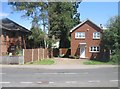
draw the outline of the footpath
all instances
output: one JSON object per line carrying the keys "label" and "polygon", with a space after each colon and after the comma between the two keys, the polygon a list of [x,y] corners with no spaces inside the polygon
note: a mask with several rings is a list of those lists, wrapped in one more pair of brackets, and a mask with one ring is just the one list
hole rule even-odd
{"label": "footpath", "polygon": [[84,65],[83,62],[87,60],[79,59],[75,59],[61,58],[54,58],[55,63],[51,65],[0,65],[0,68],[35,68],[50,69],[89,69],[93,68],[91,69],[96,68],[103,68],[114,67],[118,67],[118,65]]}

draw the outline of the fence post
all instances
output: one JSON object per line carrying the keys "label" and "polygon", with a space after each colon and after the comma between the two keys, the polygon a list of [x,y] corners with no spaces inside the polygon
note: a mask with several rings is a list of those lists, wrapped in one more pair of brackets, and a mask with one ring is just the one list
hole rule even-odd
{"label": "fence post", "polygon": [[34,49],[32,49],[32,61],[30,62],[33,62],[33,57]]}
{"label": "fence post", "polygon": [[24,64],[24,59],[25,53],[25,49],[23,49],[23,63],[21,64]]}
{"label": "fence post", "polygon": [[38,49],[38,62],[39,60],[39,47]]}
{"label": "fence post", "polygon": [[43,49],[43,60],[44,58],[44,47]]}
{"label": "fence post", "polygon": [[48,56],[49,54],[48,49],[46,50],[47,52],[47,60],[49,57]]}
{"label": "fence post", "polygon": [[61,49],[58,50],[60,51],[59,55],[62,55],[62,53]]}

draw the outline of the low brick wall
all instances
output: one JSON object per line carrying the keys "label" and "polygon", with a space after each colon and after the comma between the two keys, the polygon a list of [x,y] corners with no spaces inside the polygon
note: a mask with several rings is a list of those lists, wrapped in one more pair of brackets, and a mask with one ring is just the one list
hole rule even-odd
{"label": "low brick wall", "polygon": [[48,49],[38,48],[36,49],[24,49],[23,53],[24,57],[24,62],[26,63],[27,62],[31,62],[44,59],[46,58],[50,58],[49,57]]}

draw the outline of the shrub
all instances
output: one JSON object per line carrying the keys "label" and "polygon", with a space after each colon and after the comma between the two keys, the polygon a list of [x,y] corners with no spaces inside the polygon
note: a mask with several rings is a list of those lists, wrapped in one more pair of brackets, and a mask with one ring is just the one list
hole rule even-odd
{"label": "shrub", "polygon": [[115,51],[111,58],[111,61],[115,63],[116,64],[120,64],[120,50],[116,50],[118,51]]}
{"label": "shrub", "polygon": [[116,64],[120,64],[120,55],[116,54],[114,54],[113,56],[112,54],[111,61]]}
{"label": "shrub", "polygon": [[15,54],[15,55],[19,56],[23,55],[23,51],[21,50],[17,50]]}

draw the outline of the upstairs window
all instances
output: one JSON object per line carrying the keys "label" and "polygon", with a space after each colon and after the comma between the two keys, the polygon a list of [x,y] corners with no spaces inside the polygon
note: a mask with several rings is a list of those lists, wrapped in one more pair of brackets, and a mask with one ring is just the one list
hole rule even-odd
{"label": "upstairs window", "polygon": [[75,38],[85,38],[85,32],[76,32],[75,34]]}
{"label": "upstairs window", "polygon": [[90,52],[100,52],[100,47],[98,46],[91,46],[90,48]]}
{"label": "upstairs window", "polygon": [[94,32],[93,35],[93,39],[100,39],[100,32]]}

